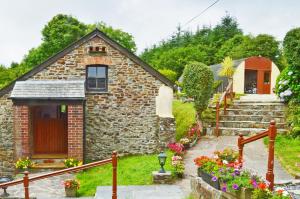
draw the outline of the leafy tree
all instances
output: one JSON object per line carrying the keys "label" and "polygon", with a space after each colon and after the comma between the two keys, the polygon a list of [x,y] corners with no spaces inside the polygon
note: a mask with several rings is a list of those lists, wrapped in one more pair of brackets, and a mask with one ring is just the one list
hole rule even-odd
{"label": "leafy tree", "polygon": [[117,29],[110,26],[103,22],[99,22],[92,25],[89,25],[88,32],[92,31],[96,28],[97,28],[106,34],[111,38],[116,41],[124,47],[128,49],[133,52],[134,52],[137,50],[136,45],[134,39],[134,37],[130,34],[121,30],[122,29]]}
{"label": "leafy tree", "polygon": [[284,51],[284,55],[286,56],[287,62],[290,66],[294,66],[300,68],[300,28],[296,28],[287,32],[287,33],[285,36],[283,43]]}
{"label": "leafy tree", "polygon": [[168,69],[160,69],[159,72],[165,76],[170,80],[173,82],[177,81],[177,79],[178,77],[176,72]]}
{"label": "leafy tree", "polygon": [[197,112],[197,118],[201,120],[201,115],[203,111],[207,108],[208,102],[211,96],[213,85],[214,80],[213,73],[210,68],[206,65],[202,63],[196,62],[192,62],[188,64],[187,64],[184,70],[183,75],[183,85],[184,89],[188,96],[192,97],[194,98],[194,102],[195,108]]}

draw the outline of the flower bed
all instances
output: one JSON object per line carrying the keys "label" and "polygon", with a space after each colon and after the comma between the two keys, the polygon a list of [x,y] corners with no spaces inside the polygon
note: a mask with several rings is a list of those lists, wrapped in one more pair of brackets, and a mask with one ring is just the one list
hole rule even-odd
{"label": "flower bed", "polygon": [[[266,182],[261,178],[257,176],[252,174],[248,171],[242,169],[242,165],[237,161],[238,156],[237,152],[230,149],[226,149],[223,151],[216,151],[214,157],[201,156],[196,158],[194,161],[198,168],[198,176],[202,178],[202,180],[209,184],[213,187],[229,194],[236,198],[255,199],[261,198],[272,199],[285,199],[290,198],[283,191],[281,192],[276,191],[274,192],[269,191],[268,186],[268,182]],[[265,196],[267,197],[260,197]]]}

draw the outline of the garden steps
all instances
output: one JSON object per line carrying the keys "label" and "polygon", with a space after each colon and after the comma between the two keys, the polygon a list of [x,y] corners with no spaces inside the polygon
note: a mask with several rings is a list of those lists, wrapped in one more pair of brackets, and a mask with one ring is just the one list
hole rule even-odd
{"label": "garden steps", "polygon": [[[250,136],[255,135],[268,129],[264,128],[241,128],[223,127],[219,127],[219,131],[220,135],[227,136],[236,136],[240,134],[243,134],[245,136]],[[277,133],[281,133],[283,134],[287,132],[287,130],[285,129],[277,129]],[[212,132],[211,133],[215,132],[215,127],[213,127],[211,128]]]}
{"label": "garden steps", "polygon": [[[275,95],[244,95],[239,100],[235,100],[226,108],[226,113],[225,115],[222,107],[220,111],[219,124],[219,135],[237,135],[241,133],[246,136],[251,135],[267,130],[269,126],[270,120],[275,120],[278,131],[283,133],[287,132],[286,127],[285,114],[286,108],[285,104],[278,99]],[[210,129],[208,127],[207,134],[214,134],[215,130],[215,123],[212,123]],[[211,109],[215,112],[215,108]]]}

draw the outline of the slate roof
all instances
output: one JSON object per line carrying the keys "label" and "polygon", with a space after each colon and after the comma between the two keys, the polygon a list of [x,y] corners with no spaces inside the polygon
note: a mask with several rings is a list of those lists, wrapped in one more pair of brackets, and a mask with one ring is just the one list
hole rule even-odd
{"label": "slate roof", "polygon": [[0,90],[0,96],[2,96],[12,90],[16,81],[22,81],[26,80],[44,69],[52,64],[60,58],[71,52],[73,50],[84,43],[95,37],[98,37],[102,39],[114,48],[130,59],[134,62],[139,65],[143,68],[149,73],[156,78],[166,85],[173,88],[175,87],[174,83],[172,82],[152,67],[146,63],[133,53],[116,42],[101,31],[97,29],[95,29],[95,30],[82,37],[82,38],[75,42],[70,45],[61,51],[46,60],[46,61],[35,67],[31,70],[20,77],[7,86]]}
{"label": "slate roof", "polygon": [[14,86],[13,90],[12,90],[10,98],[15,99],[43,99],[76,100],[83,100],[85,97],[85,91],[84,80],[28,80],[26,81],[17,81]]}

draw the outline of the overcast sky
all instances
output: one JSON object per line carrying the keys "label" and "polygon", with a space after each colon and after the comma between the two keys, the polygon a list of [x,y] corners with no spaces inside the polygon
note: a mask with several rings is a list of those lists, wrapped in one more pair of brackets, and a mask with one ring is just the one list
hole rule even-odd
{"label": "overcast sky", "polygon": [[[73,15],[81,21],[85,23],[92,23],[101,21],[130,33],[134,36],[138,49],[138,53],[155,43],[169,36],[175,31],[178,24],[184,24],[214,2],[216,0],[17,0],[0,0],[0,63],[8,65],[13,61],[20,61],[30,48],[38,46],[41,41],[41,31],[44,25],[55,15],[60,13]],[[215,25],[226,12],[237,18],[238,22],[245,33],[250,33],[254,35],[261,33],[267,33],[272,35],[281,40],[289,29],[300,26],[300,0],[220,0],[220,1],[191,23],[183,28],[194,30],[197,26],[208,25]]]}

